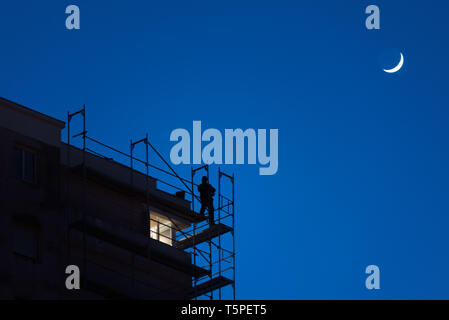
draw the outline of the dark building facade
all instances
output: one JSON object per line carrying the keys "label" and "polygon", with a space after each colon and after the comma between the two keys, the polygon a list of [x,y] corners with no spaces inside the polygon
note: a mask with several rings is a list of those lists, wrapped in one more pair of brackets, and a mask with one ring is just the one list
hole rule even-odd
{"label": "dark building facade", "polygon": [[[171,193],[158,189],[157,180],[112,160],[61,142],[61,131],[66,127],[65,123],[5,99],[0,100],[0,299],[7,299],[189,299],[204,293],[212,292],[234,282],[221,276],[213,277],[212,258],[204,269],[192,262],[192,253],[187,251],[195,237],[178,237],[185,230],[207,219],[191,210],[191,202],[186,200],[183,192]],[[66,286],[66,267],[76,265],[80,269],[81,285],[79,290],[68,290]],[[210,241],[214,237],[229,232],[230,228],[218,223],[215,229],[209,228],[207,237],[198,238],[200,242]],[[195,284],[202,278],[209,280],[196,287]]]}

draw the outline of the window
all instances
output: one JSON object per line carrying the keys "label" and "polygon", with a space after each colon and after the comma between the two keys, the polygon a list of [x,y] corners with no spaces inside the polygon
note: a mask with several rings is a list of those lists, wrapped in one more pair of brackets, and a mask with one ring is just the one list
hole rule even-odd
{"label": "window", "polygon": [[14,171],[16,178],[32,183],[36,183],[36,156],[35,152],[18,147],[14,147],[13,154],[14,152]]}
{"label": "window", "polygon": [[173,223],[168,219],[151,211],[150,216],[150,234],[151,238],[167,244],[171,246],[173,245]]}
{"label": "window", "polygon": [[38,257],[38,235],[37,231],[32,227],[22,224],[16,223],[14,232],[13,243],[14,253],[26,258],[36,261]]}

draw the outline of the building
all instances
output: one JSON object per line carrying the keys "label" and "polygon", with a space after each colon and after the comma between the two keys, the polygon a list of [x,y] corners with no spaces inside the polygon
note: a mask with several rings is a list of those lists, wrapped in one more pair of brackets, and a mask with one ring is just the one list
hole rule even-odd
{"label": "building", "polygon": [[[132,161],[130,167],[87,148],[86,141],[103,144],[88,136],[85,126],[81,133],[71,136],[70,127],[71,118],[79,116],[85,120],[85,108],[70,115],[66,123],[0,97],[0,299],[189,299],[201,297],[222,299],[222,288],[231,287],[235,299],[234,201],[218,192],[218,223],[209,229],[206,218],[195,211],[195,195],[194,172],[209,167],[192,170],[192,180],[181,179],[175,172],[158,170],[180,183],[184,190],[148,174],[149,162],[135,159],[132,153],[133,147],[142,142],[147,147],[152,146],[146,138],[131,144],[131,154],[119,153]],[[71,265],[78,266],[81,277],[81,289],[69,291],[66,286],[66,268]],[[68,143],[73,136],[82,139],[83,147],[79,148],[61,141],[61,132],[68,125]],[[133,169],[133,161],[144,162],[147,172],[143,173]],[[230,178],[233,191],[234,178],[219,171],[219,178]],[[160,187],[163,183],[174,188],[175,192],[169,192]],[[233,245],[230,250],[224,248],[224,243]],[[120,151],[107,147],[114,152]]]}

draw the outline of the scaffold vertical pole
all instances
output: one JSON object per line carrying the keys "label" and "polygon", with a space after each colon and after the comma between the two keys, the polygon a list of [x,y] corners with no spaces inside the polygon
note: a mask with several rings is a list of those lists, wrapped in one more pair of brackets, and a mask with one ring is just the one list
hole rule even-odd
{"label": "scaffold vertical pole", "polygon": [[233,285],[232,283],[233,289],[233,300],[237,299],[236,298],[235,282],[236,270],[235,245],[235,177],[233,172],[232,179],[232,233],[233,251],[232,249],[233,255]]}
{"label": "scaffold vertical pole", "polygon": [[[197,284],[196,263],[196,247],[195,243],[196,229],[196,222],[194,222],[193,225],[193,232],[192,236],[193,246],[193,260],[194,268],[193,285],[195,300],[197,300]],[[195,213],[195,200],[194,181],[194,176],[195,172],[192,166],[191,169],[191,180],[192,200],[192,212]]]}
{"label": "scaffold vertical pole", "polygon": [[66,211],[66,224],[67,232],[66,236],[67,246],[67,265],[70,265],[71,248],[70,243],[70,213],[71,183],[71,159],[70,155],[71,149],[70,140],[70,132],[71,116],[69,110],[67,113],[67,171],[67,195],[65,213]]}
{"label": "scaffold vertical pole", "polygon": [[[83,191],[83,207],[82,214],[81,218],[83,227],[83,235],[82,239],[83,243],[83,271],[86,275],[87,271],[87,250],[86,227],[86,222],[87,200],[87,180],[86,157],[86,148],[87,150],[86,141],[87,136],[86,123],[86,109],[84,104],[82,109],[72,114],[68,113],[68,156],[67,154],[68,162],[68,170],[70,170],[70,166],[71,158],[70,160],[71,144],[70,146],[71,136],[70,127],[72,118],[77,115],[81,115],[83,118],[83,123],[82,121],[83,128],[82,132],[77,134],[72,137],[74,138],[82,135],[83,142],[82,147],[82,169]],[[67,196],[70,197],[70,192]]]}
{"label": "scaffold vertical pole", "polygon": [[[210,274],[209,278],[212,282],[213,272],[212,253],[212,237],[210,237],[209,240],[209,258],[210,270]],[[208,183],[210,183],[210,178],[209,165],[207,164],[205,168],[206,168]],[[213,300],[214,293],[215,292],[211,291],[210,298],[210,300]],[[210,235],[212,231],[211,227],[213,226],[209,224],[209,231]],[[209,216],[211,214],[210,211],[211,209],[212,208],[208,207],[208,211]],[[212,201],[213,202],[213,198]],[[212,204],[213,207],[213,203]]]}
{"label": "scaffold vertical pole", "polygon": [[[221,170],[219,166],[218,171],[218,224],[222,223],[221,222],[221,209],[222,205],[221,196]],[[218,265],[219,271],[219,276],[221,276],[221,236],[220,234],[218,238],[219,254],[219,261]],[[219,300],[221,300],[222,296],[222,288],[219,288]]]}

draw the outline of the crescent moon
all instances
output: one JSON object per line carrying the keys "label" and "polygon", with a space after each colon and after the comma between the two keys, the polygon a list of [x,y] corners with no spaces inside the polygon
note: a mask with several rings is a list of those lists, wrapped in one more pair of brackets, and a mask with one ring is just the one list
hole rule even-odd
{"label": "crescent moon", "polygon": [[384,72],[389,73],[394,73],[398,71],[402,68],[404,62],[404,58],[402,53],[400,53],[400,57],[401,56],[399,64],[395,67],[391,69],[383,69]]}

